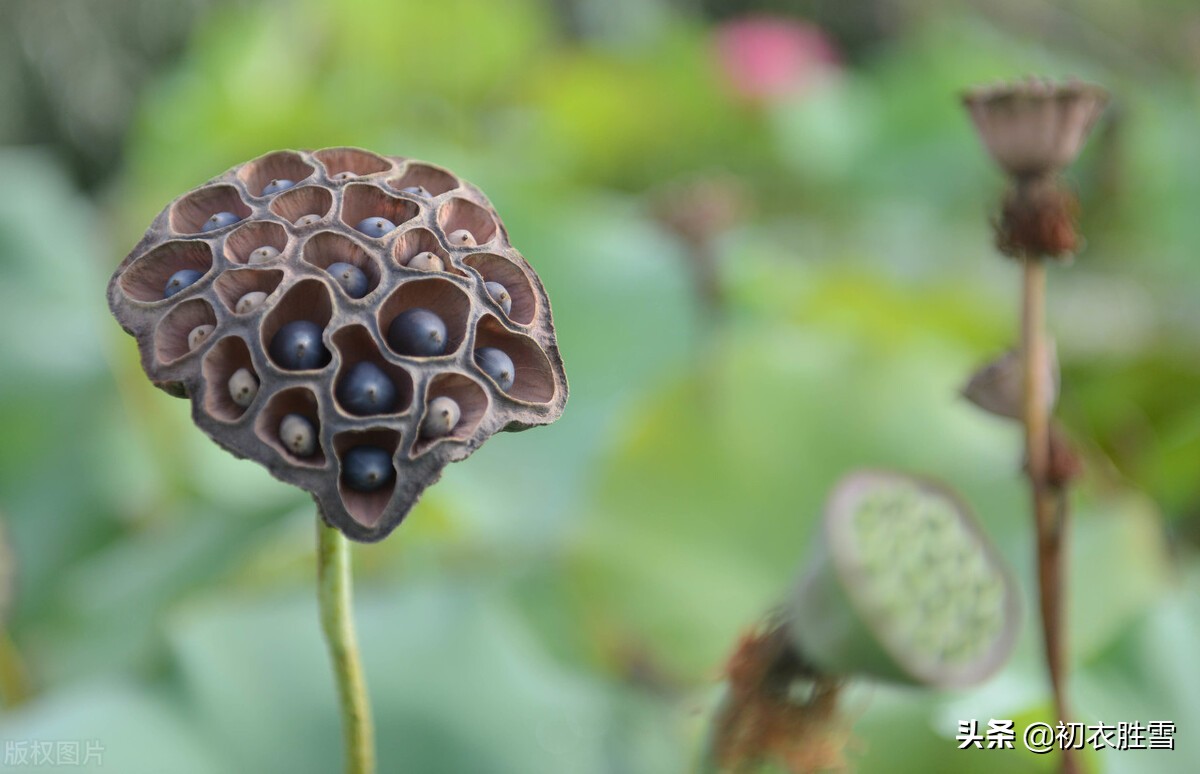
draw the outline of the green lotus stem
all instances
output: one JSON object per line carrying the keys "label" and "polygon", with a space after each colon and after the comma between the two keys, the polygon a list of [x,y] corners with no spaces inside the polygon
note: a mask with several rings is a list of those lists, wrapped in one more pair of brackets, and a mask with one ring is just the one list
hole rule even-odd
{"label": "green lotus stem", "polygon": [[319,515],[317,522],[318,544],[317,560],[318,578],[318,597],[321,622],[332,662],[342,716],[346,774],[374,774],[375,768],[374,734],[370,708],[352,616],[350,558],[348,541],[337,529],[329,527]]}

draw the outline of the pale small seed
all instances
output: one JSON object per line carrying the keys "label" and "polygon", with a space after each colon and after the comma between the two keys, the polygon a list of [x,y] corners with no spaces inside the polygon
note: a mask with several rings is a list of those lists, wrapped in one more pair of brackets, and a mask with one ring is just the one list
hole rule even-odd
{"label": "pale small seed", "polygon": [[247,407],[252,403],[259,389],[259,382],[253,373],[248,368],[240,368],[233,373],[228,382],[229,394],[234,403],[242,407]]}
{"label": "pale small seed", "polygon": [[307,214],[302,216],[295,221],[293,225],[298,228],[301,228],[317,224],[321,221],[321,216],[316,214]]}
{"label": "pale small seed", "polygon": [[286,448],[298,457],[308,457],[314,454],[316,447],[316,432],[313,423],[302,415],[293,413],[285,416],[281,422],[279,429],[280,440]]}
{"label": "pale small seed", "polygon": [[424,271],[444,271],[444,263],[440,257],[433,253],[427,251],[419,253],[411,258],[407,264],[408,268]]}
{"label": "pale small seed", "polygon": [[422,423],[420,434],[422,438],[438,438],[449,434],[459,422],[461,417],[461,411],[457,402],[448,397],[440,396],[430,401],[425,418]]}
{"label": "pale small seed", "polygon": [[214,330],[214,326],[210,324],[206,324],[195,327],[191,330],[188,336],[188,343],[189,351],[194,350],[206,341]]}
{"label": "pale small seed", "polygon": [[238,300],[235,306],[235,312],[238,314],[245,314],[253,311],[263,304],[268,294],[261,291],[254,291],[245,294]]}
{"label": "pale small seed", "polygon": [[459,229],[452,232],[448,235],[448,239],[452,245],[461,247],[464,246],[476,246],[477,242],[473,234],[468,229]]}
{"label": "pale small seed", "polygon": [[248,264],[259,264],[277,257],[280,253],[280,250],[270,245],[264,245],[251,252],[248,258]]}

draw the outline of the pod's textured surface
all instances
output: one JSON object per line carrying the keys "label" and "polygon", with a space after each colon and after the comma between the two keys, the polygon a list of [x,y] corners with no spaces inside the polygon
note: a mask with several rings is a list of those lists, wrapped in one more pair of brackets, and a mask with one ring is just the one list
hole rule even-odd
{"label": "pod's textured surface", "polygon": [[[143,368],[157,387],[191,400],[194,422],[218,443],[237,456],[257,460],[278,478],[311,492],[326,520],[354,540],[375,541],[391,533],[447,463],[465,458],[496,432],[549,424],[559,417],[567,400],[567,383],[555,337],[548,298],[536,273],[510,243],[500,218],[481,191],[436,165],[346,147],[311,152],[277,151],[234,168],[171,202],[117,269],[108,286],[109,307],[124,329],[137,339]],[[338,403],[335,386],[357,363],[372,362],[392,380],[397,396],[388,414],[359,416]],[[432,357],[409,357],[388,345],[388,328],[396,317],[412,307],[432,310],[446,323],[446,353]],[[289,369],[271,356],[271,340],[287,324],[302,320],[318,325],[327,354],[310,370]],[[386,487],[365,493],[347,485],[342,468],[347,452],[362,445],[387,449],[397,472]],[[423,437],[419,430],[429,403],[439,397],[451,398],[461,408],[458,422],[444,437]],[[515,362],[515,381],[506,391],[475,364],[475,349],[498,347]],[[316,449],[302,458],[280,435],[280,425],[289,414],[306,418],[316,430]],[[327,269],[337,263],[358,266],[368,282],[364,295],[353,298]],[[256,395],[244,406],[228,392],[231,377],[245,368],[259,381]],[[166,297],[167,280],[184,268],[201,272],[198,281]],[[355,229],[367,218],[384,218],[396,227],[378,236]],[[488,281],[505,286],[512,304],[506,309],[486,290]],[[206,223],[216,213],[234,213],[237,222],[205,231]],[[238,303],[252,293],[266,295],[257,304]],[[425,256],[410,268],[409,259],[431,252],[442,264]],[[200,326],[213,326],[207,336],[190,335]],[[277,180],[295,181],[280,191]]]}

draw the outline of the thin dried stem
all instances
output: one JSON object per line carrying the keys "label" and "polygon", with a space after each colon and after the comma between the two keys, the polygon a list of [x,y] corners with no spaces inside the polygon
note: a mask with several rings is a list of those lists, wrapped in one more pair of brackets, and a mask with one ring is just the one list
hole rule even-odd
{"label": "thin dried stem", "polygon": [[373,774],[375,767],[374,733],[370,709],[353,621],[351,599],[352,589],[348,540],[335,528],[330,527],[318,516],[317,524],[318,542],[317,562],[318,568],[318,595],[321,622],[333,666],[343,723],[346,774]]}
{"label": "thin dried stem", "polygon": [[[1045,334],[1045,266],[1042,260],[1027,258],[1024,263],[1021,328],[1021,350],[1024,361],[1024,416],[1027,470],[1032,493],[1035,522],[1040,605],[1046,661],[1058,720],[1066,722],[1069,715],[1065,686],[1066,682],[1065,648],[1063,629],[1063,567],[1062,536],[1066,513],[1065,491],[1049,481],[1050,443],[1050,398],[1044,393],[1050,380],[1045,371],[1048,367]],[[1062,771],[1066,774],[1075,774],[1080,771],[1072,750],[1064,748]]]}

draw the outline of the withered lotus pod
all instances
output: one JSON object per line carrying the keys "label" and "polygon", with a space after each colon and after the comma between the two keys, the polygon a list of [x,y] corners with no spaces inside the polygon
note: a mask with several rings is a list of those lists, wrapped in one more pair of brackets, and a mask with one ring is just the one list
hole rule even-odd
{"label": "withered lotus pod", "polygon": [[966,93],[962,98],[986,147],[995,162],[1010,176],[1017,179],[1037,178],[1058,173],[1074,161],[1095,122],[1108,102],[1108,93],[1101,87],[1075,81],[1060,83],[1031,78],[1014,83],[977,88]]}
{"label": "withered lotus pod", "polygon": [[[191,399],[194,422],[224,449],[264,465],[275,477],[311,492],[325,520],[355,541],[376,541],[392,532],[447,463],[466,458],[495,432],[520,430],[556,421],[567,401],[567,383],[554,332],[549,301],[538,275],[511,244],[499,216],[480,190],[436,165],[347,147],[315,151],[277,151],[240,165],[179,197],[162,211],[110,279],[108,305],[123,328],[137,339],[143,368],[153,383],[171,394]],[[366,360],[381,369],[396,387],[396,402],[386,414],[352,415],[335,397],[335,386],[348,369]],[[388,326],[401,313],[416,306],[434,311],[446,323],[446,352],[437,357],[412,357],[394,351],[387,343]],[[319,325],[329,361],[311,370],[288,370],[271,357],[271,341],[282,327],[298,320]],[[364,444],[390,452],[396,475],[375,491],[358,491],[345,483],[344,458],[348,451]],[[476,347],[499,347],[514,361],[515,381],[506,392],[474,363]],[[433,438],[420,432],[428,404],[438,397],[452,398],[462,413],[448,434]],[[281,422],[291,414],[307,419],[316,432],[316,451],[301,458],[280,437]],[[368,291],[353,299],[326,269],[334,263],[349,263],[366,274]],[[243,368],[258,380],[257,393],[242,406],[230,396],[230,379]],[[200,279],[169,298],[162,297],[166,280],[185,268],[201,273]],[[386,218],[397,227],[376,239],[354,229],[366,218]],[[484,282],[501,282],[512,298],[507,314],[488,294]],[[231,212],[237,222],[203,231],[211,216]],[[416,269],[407,262],[421,253],[433,253],[442,263],[425,261]],[[466,230],[473,239],[452,243],[447,235]],[[207,336],[190,336],[197,327],[213,326]],[[275,180],[295,181],[283,191],[270,184]]]}

